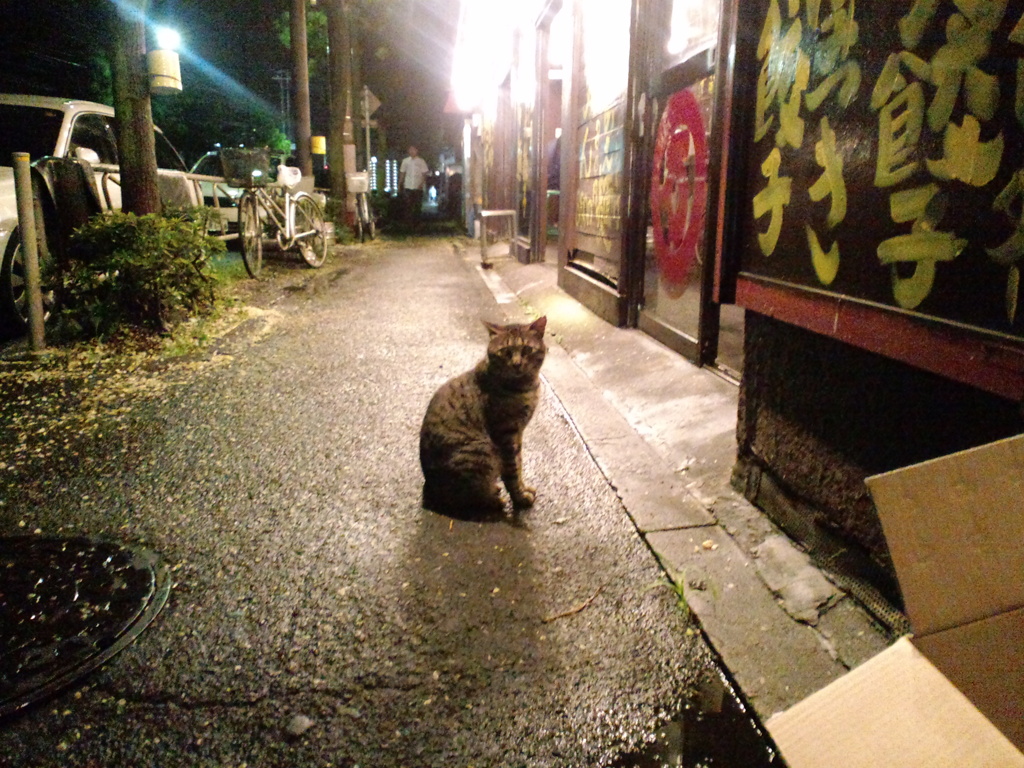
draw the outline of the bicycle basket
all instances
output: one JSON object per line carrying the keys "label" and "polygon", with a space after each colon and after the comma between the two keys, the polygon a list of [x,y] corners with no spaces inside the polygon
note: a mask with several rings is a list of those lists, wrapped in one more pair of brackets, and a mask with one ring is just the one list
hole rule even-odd
{"label": "bicycle basket", "polygon": [[268,148],[223,148],[220,152],[220,158],[224,177],[230,186],[241,187],[263,186],[269,182],[270,160]]}
{"label": "bicycle basket", "polygon": [[352,194],[365,193],[369,191],[369,181],[368,172],[362,172],[346,173],[347,191]]}

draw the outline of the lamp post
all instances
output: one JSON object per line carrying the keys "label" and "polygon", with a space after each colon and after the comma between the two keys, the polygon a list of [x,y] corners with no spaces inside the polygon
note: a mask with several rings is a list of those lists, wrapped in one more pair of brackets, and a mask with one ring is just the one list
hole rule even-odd
{"label": "lamp post", "polygon": [[169,95],[181,92],[182,86],[179,57],[176,49],[181,46],[181,37],[177,31],[166,27],[159,27],[155,32],[157,48],[147,53],[147,64],[150,80],[150,93],[158,95]]}

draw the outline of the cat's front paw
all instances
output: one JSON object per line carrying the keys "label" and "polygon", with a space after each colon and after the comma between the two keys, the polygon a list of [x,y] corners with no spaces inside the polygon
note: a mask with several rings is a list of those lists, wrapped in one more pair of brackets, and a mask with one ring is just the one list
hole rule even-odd
{"label": "cat's front paw", "polygon": [[514,507],[519,508],[524,508],[533,506],[536,498],[536,490],[533,488],[524,486],[519,491],[512,499]]}

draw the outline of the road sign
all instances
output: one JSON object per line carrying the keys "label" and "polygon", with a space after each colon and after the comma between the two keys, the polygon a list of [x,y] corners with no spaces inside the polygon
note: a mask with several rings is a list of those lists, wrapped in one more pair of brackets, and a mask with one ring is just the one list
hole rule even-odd
{"label": "road sign", "polygon": [[364,106],[365,114],[372,115],[381,105],[381,103],[377,97],[372,93],[367,86],[364,86],[363,92],[364,100]]}

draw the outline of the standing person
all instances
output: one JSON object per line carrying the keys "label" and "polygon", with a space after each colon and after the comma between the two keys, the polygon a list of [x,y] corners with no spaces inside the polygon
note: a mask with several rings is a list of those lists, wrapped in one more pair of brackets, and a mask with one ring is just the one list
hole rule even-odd
{"label": "standing person", "polygon": [[408,149],[408,155],[401,163],[399,173],[399,186],[402,211],[404,220],[407,224],[415,226],[419,221],[427,175],[429,171],[427,164],[418,154],[417,146],[410,145]]}

